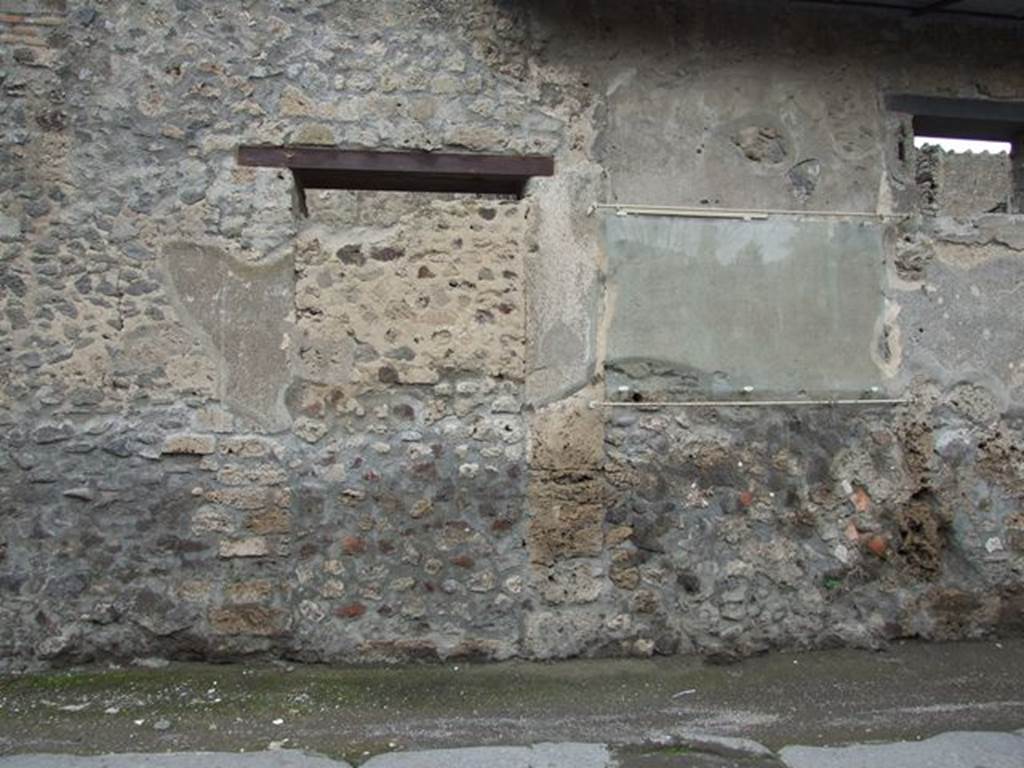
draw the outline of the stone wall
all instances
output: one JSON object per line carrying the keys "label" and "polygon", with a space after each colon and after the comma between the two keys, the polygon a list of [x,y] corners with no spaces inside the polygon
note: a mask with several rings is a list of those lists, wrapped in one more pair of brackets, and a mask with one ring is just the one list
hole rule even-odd
{"label": "stone wall", "polygon": [[[733,1],[641,3],[460,0],[219,4],[164,0],[150,3],[7,0],[0,9],[0,154],[0,427],[0,656],[10,661],[172,656],[232,659],[253,654],[336,661],[697,652],[728,657],[775,647],[874,646],[896,637],[959,638],[1022,624],[1024,336],[1015,322],[1024,228],[1019,216],[922,216],[913,152],[898,151],[908,117],[883,112],[885,91],[1024,99],[1024,78],[1004,63],[1023,42],[1016,26],[959,24]],[[892,409],[604,409],[604,262],[595,200],[661,204],[907,212],[889,226],[886,305],[877,365],[890,393],[910,401]],[[553,153],[557,175],[533,183],[525,200],[395,193],[310,193],[310,217],[295,216],[287,174],[236,166],[237,144],[290,142],[391,149]]]}
{"label": "stone wall", "polygon": [[926,145],[917,151],[917,170],[922,200],[921,211],[958,218],[970,217],[993,212],[1009,213],[1017,212],[1013,196],[1013,177],[1010,156],[1007,152],[959,152],[945,151],[935,145]]}

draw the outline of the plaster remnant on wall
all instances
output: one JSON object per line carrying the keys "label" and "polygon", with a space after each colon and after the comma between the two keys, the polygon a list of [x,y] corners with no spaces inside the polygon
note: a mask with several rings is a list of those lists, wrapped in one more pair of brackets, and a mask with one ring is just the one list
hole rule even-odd
{"label": "plaster remnant on wall", "polygon": [[173,286],[175,303],[181,321],[200,333],[219,364],[218,390],[226,403],[271,432],[286,428],[292,421],[284,405],[284,392],[291,379],[288,352],[281,340],[287,338],[293,307],[293,281],[291,264],[287,259],[271,264],[245,265],[235,262],[222,251],[208,246],[180,242],[167,245],[164,252],[164,265]]}
{"label": "plaster remnant on wall", "polygon": [[598,258],[600,253],[596,220],[578,215],[601,195],[600,169],[590,163],[567,170],[539,184],[536,229],[534,235],[536,246],[525,259],[526,287],[529,297],[526,325],[527,337],[527,388],[531,402],[541,404],[569,396],[588,383],[594,375],[597,355]]}
{"label": "plaster remnant on wall", "polygon": [[617,397],[621,386],[649,400],[690,398],[694,394],[718,396],[755,390],[760,396],[845,393],[857,396],[882,382],[874,357],[883,309],[884,273],[883,243],[878,225],[839,219],[802,219],[795,216],[749,221],[610,215],[604,218],[608,256],[607,289],[608,338],[607,359],[609,397]]}

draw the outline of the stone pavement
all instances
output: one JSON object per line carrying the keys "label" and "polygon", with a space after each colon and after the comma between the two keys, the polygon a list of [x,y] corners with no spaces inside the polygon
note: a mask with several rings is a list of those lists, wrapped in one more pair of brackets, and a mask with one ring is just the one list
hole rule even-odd
{"label": "stone pavement", "polygon": [[[922,741],[825,747],[788,746],[782,749],[777,757],[756,743],[734,744],[723,749],[652,748],[636,750],[617,750],[603,744],[547,743],[525,746],[485,747],[399,752],[375,756],[361,764],[361,768],[754,768],[774,766],[789,768],[1021,768],[1024,764],[1024,733],[948,732]],[[0,758],[0,768],[192,768],[351,768],[349,763],[289,749],[254,753],[219,753],[129,754],[85,757],[64,755],[25,755]]]}
{"label": "stone pavement", "polygon": [[918,742],[900,742],[884,744],[852,745],[840,748],[829,748],[794,746],[784,748],[780,753],[783,763],[789,768],[863,768],[869,766],[892,768],[1022,768],[1024,764],[1024,733],[949,732]]}
{"label": "stone pavement", "polygon": [[46,673],[0,676],[0,768],[175,768],[197,765],[203,768],[338,768],[345,765],[372,768],[455,768],[478,765],[488,768],[605,768],[813,768],[1024,767],[1024,640],[1008,639],[975,643],[895,645],[883,652],[845,650],[769,655],[726,666],[711,665],[694,658],[584,660],[554,664],[436,664],[381,668],[349,668],[276,664],[206,665],[151,660]]}
{"label": "stone pavement", "polygon": [[115,755],[89,756],[56,755],[52,754],[24,755],[0,758],[1,768],[240,768],[346,768],[349,764],[323,757],[305,754],[299,751],[288,750],[253,753],[231,753],[191,752],[160,754],[130,753]]}

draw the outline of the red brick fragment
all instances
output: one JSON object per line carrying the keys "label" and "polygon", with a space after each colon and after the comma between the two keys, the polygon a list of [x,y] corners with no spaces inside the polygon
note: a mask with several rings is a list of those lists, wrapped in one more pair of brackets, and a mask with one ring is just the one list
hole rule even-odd
{"label": "red brick fragment", "polygon": [[359,602],[355,602],[340,607],[335,610],[335,615],[340,618],[353,619],[359,618],[365,614],[367,609],[365,605]]}
{"label": "red brick fragment", "polygon": [[884,557],[888,549],[888,541],[886,537],[882,535],[874,535],[868,539],[867,544],[868,550],[878,557]]}
{"label": "red brick fragment", "polygon": [[871,503],[871,499],[867,492],[862,488],[857,487],[851,494],[849,499],[858,513],[865,513],[870,509]]}
{"label": "red brick fragment", "polygon": [[345,554],[352,555],[362,554],[366,552],[367,546],[365,539],[357,536],[345,536],[342,541],[342,549]]}

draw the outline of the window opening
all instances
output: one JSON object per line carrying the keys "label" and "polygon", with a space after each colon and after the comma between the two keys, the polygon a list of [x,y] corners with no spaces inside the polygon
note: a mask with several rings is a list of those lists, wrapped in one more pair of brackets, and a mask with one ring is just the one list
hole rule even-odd
{"label": "window opening", "polygon": [[1004,153],[1008,155],[1011,151],[1012,146],[1010,142],[969,139],[961,139],[918,135],[914,135],[914,146],[919,149],[930,146],[934,146],[948,152],[961,153],[984,153],[997,154]]}
{"label": "window opening", "polygon": [[[915,173],[922,206],[926,214],[962,217],[988,213],[1019,213],[1024,211],[1024,102],[904,95],[889,95],[886,100],[888,109],[908,115],[913,137]],[[906,129],[902,128],[898,153],[902,159],[907,157]]]}

